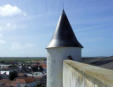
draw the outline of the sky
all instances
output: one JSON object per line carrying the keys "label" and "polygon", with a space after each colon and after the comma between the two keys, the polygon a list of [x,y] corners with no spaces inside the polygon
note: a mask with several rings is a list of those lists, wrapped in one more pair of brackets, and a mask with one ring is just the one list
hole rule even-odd
{"label": "sky", "polygon": [[112,56],[113,54],[113,0],[62,0],[0,0],[0,56],[3,57],[41,57],[46,56],[46,49],[45,49],[49,43],[54,32],[59,18],[62,12],[63,7],[64,8],[72,27],[74,32],[76,36],[79,41],[84,47],[82,50],[82,56],[85,57],[106,56]]}

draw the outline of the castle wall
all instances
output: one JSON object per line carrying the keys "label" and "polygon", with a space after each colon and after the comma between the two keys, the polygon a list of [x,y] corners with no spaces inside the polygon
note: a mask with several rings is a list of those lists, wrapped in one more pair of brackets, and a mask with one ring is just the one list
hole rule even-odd
{"label": "castle wall", "polygon": [[65,60],[63,66],[63,87],[113,87],[113,70],[110,70],[94,66],[92,66],[90,65],[77,62],[68,60]]}

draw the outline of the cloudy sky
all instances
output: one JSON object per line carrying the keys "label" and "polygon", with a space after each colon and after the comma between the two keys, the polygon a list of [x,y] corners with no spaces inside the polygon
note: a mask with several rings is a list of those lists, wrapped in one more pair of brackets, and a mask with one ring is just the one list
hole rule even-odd
{"label": "cloudy sky", "polygon": [[[23,56],[27,57],[32,56],[46,56],[46,52],[45,49],[48,44],[55,29],[58,21],[58,19],[62,11],[63,5],[63,0],[0,0],[0,56]],[[79,41],[84,47],[82,52],[82,56],[109,56],[113,55],[113,0],[102,0],[64,0],[64,8],[74,31]]]}

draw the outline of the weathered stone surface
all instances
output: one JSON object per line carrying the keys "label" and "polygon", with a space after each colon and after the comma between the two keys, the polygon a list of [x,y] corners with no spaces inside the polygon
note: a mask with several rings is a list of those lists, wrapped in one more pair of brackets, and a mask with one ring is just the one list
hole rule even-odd
{"label": "weathered stone surface", "polygon": [[113,87],[113,70],[106,69],[94,66],[93,66],[86,64],[81,63],[69,60],[65,60],[63,66],[63,87]]}

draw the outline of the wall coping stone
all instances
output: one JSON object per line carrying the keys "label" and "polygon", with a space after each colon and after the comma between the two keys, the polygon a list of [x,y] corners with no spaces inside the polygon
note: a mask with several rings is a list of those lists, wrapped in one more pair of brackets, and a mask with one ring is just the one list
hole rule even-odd
{"label": "wall coping stone", "polygon": [[103,68],[95,66],[89,65],[90,64],[81,63],[76,61],[68,60],[64,60],[64,64],[66,64],[70,66],[72,68],[80,72],[85,74],[87,76],[91,76],[89,77],[94,78],[103,83],[110,86],[113,86],[113,70]]}

